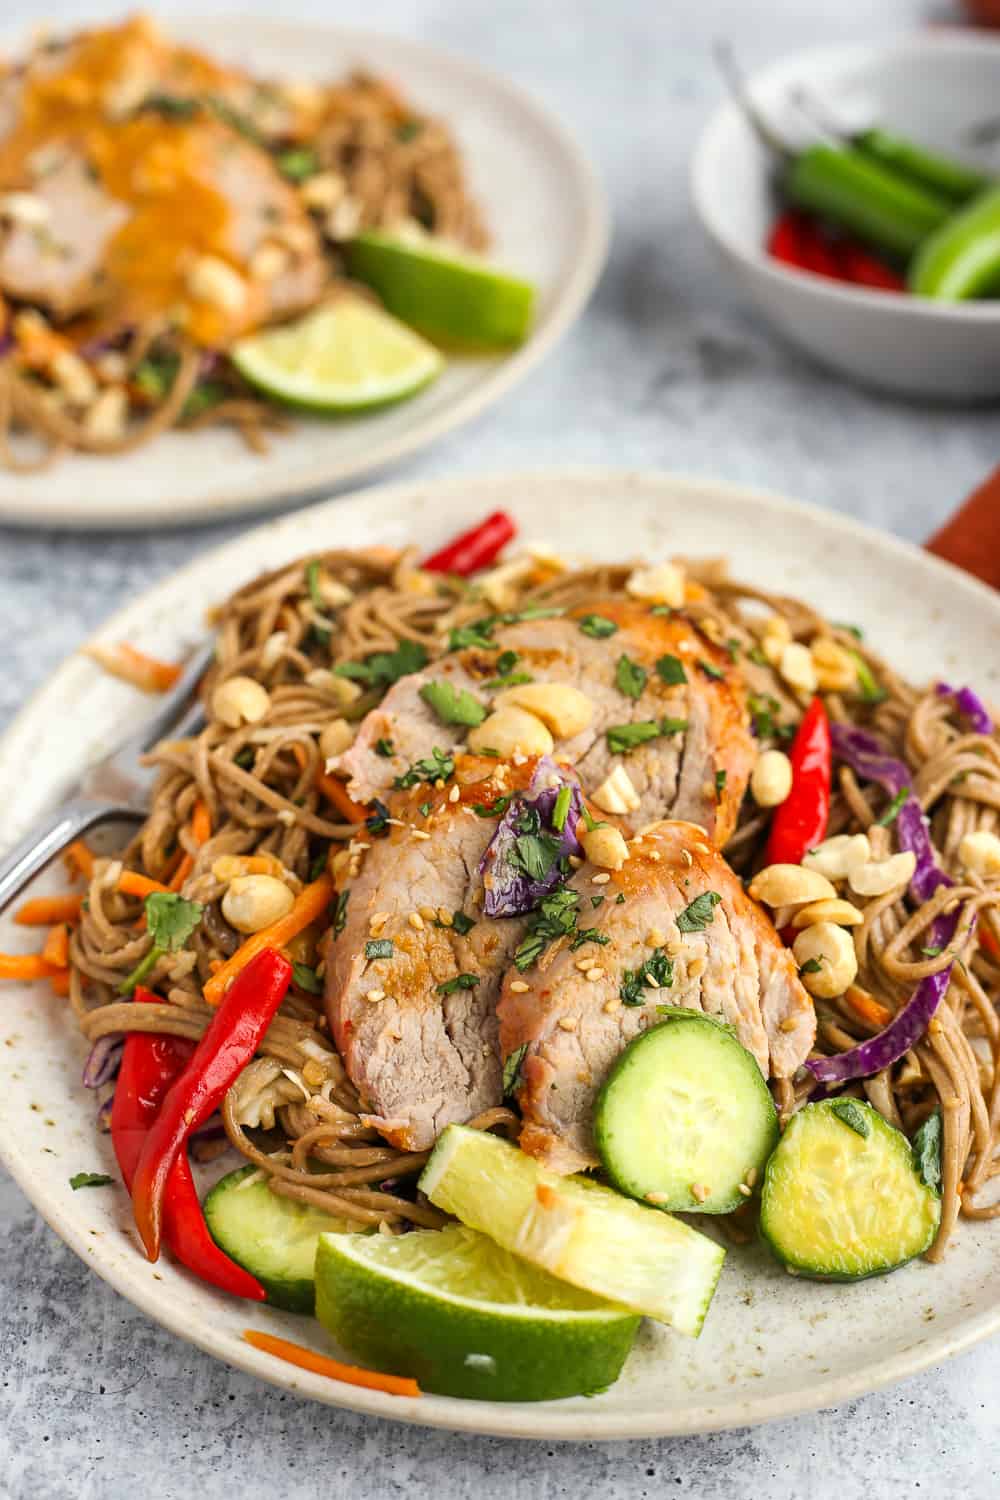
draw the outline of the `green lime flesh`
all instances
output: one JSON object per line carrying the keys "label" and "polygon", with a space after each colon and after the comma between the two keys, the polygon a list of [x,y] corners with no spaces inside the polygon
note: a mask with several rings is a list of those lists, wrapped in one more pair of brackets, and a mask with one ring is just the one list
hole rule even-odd
{"label": "green lime flesh", "polygon": [[313,1313],[315,1296],[313,1271],[319,1234],[331,1231],[349,1231],[349,1224],[310,1205],[275,1195],[264,1180],[248,1181],[258,1170],[250,1165],[228,1174],[211,1189],[204,1202],[204,1212],[209,1231],[220,1248],[264,1285],[270,1303],[292,1312]]}
{"label": "green lime flesh", "polygon": [[534,289],[530,284],[503,272],[476,257],[466,256],[435,244],[433,240],[411,242],[373,231],[361,235],[345,248],[350,275],[374,288],[391,313],[434,339],[481,348],[506,347],[521,343],[531,329],[534,305]]}
{"label": "green lime flesh", "polygon": [[354,1357],[381,1370],[412,1377],[427,1391],[470,1399],[502,1401],[550,1400],[598,1392],[617,1379],[640,1321],[636,1315],[564,1284],[509,1253],[478,1232],[455,1224],[440,1230],[415,1230],[401,1237],[321,1235],[315,1264],[317,1317],[334,1339]]}
{"label": "green lime flesh", "polygon": [[783,1264],[802,1276],[830,1280],[855,1280],[893,1270],[930,1248],[940,1219],[940,1198],[917,1174],[909,1141],[868,1104],[852,1100],[850,1114],[861,1130],[844,1122],[843,1100],[828,1100],[806,1106],[791,1118],[766,1170],[761,1205],[760,1227],[763,1237]]}
{"label": "green lime flesh", "polygon": [[600,1093],[594,1119],[595,1142],[609,1178],[623,1193],[666,1210],[717,1214],[731,1212],[745,1202],[778,1140],[778,1121],[773,1101],[757,1062],[726,1027],[699,1013],[678,1011],[635,1039],[619,1057]]}

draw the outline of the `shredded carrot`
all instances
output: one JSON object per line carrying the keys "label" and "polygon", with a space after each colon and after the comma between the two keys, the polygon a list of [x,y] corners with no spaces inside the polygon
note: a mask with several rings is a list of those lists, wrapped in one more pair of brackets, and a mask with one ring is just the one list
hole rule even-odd
{"label": "shredded carrot", "polygon": [[41,956],[46,962],[64,970],[68,967],[69,929],[65,922],[52,927],[43,946]]}
{"label": "shredded carrot", "polygon": [[59,971],[44,959],[40,953],[22,955],[0,954],[0,979],[23,980],[32,980],[51,977]]}
{"label": "shredded carrot", "polygon": [[704,602],[708,597],[707,591],[704,586],[694,580],[689,579],[685,582],[684,591],[684,595],[685,603],[691,604]]}
{"label": "shredded carrot", "polygon": [[335,887],[330,877],[325,874],[304,888],[287,914],[274,923],[251,936],[224,964],[221,969],[208,980],[204,988],[204,997],[209,1005],[217,1005],[234,979],[258,953],[267,948],[281,949],[325,910],[335,893]]}
{"label": "shredded carrot", "polygon": [[349,822],[361,823],[365,820],[367,813],[364,807],[354,802],[348,794],[345,783],[339,779],[320,770],[316,777],[316,786],[320,791]]}
{"label": "shredded carrot", "polygon": [[94,857],[83,840],[76,840],[68,846],[65,852],[65,859],[72,872],[76,872],[88,879],[92,878],[94,870]]}
{"label": "shredded carrot", "polygon": [[210,813],[207,804],[200,797],[194,804],[191,821],[191,830],[194,841],[200,846],[208,842],[212,835],[212,825]]}
{"label": "shredded carrot", "polygon": [[872,995],[858,985],[851,985],[846,992],[845,999],[852,1010],[863,1019],[880,1028],[886,1027],[892,1019],[892,1013],[878,1002]]}
{"label": "shredded carrot", "polygon": [[1000,960],[1000,945],[989,926],[984,923],[980,926],[979,934],[981,944],[990,956],[996,960]]}
{"label": "shredded carrot", "polygon": [[54,993],[59,996],[68,996],[70,988],[70,973],[67,967],[50,976],[50,981],[51,987]]}
{"label": "shredded carrot", "polygon": [[194,866],[194,857],[185,851],[171,878],[167,889],[174,893],[179,892],[188,878]]}
{"label": "shredded carrot", "polygon": [[98,643],[86,648],[87,654],[109,673],[148,693],[164,693],[174,685],[181,674],[182,668],[179,664],[163,661],[138,650],[127,643],[121,643],[111,646]]}
{"label": "shredded carrot", "polygon": [[19,908],[14,919],[18,925],[31,926],[50,926],[63,922],[73,922],[79,917],[83,898],[81,894],[69,894],[62,896],[37,898],[27,902]]}
{"label": "shredded carrot", "polygon": [[308,755],[304,746],[299,742],[295,740],[290,747],[294,758],[300,770],[304,770],[308,762]]}
{"label": "shredded carrot", "polygon": [[171,887],[132,870],[124,870],[119,878],[116,888],[122,893],[143,898],[155,893],[167,893]]}
{"label": "shredded carrot", "polygon": [[421,1389],[413,1379],[380,1373],[345,1364],[315,1352],[303,1346],[259,1330],[245,1329],[243,1338],[252,1346],[286,1361],[300,1368],[353,1385],[381,1391],[391,1395],[408,1396],[421,1396]]}

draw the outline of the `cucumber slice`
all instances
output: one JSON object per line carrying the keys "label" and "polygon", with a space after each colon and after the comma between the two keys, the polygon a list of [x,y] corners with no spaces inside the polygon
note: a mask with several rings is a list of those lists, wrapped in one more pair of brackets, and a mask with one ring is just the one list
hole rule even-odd
{"label": "cucumber slice", "polygon": [[513,1145],[491,1134],[452,1124],[441,1134],[419,1183],[432,1202],[508,1250],[566,1282],[691,1334],[698,1335],[724,1261],[725,1249],[678,1220],[639,1205],[608,1188],[579,1177],[558,1177]]}
{"label": "cucumber slice", "polygon": [[314,1266],[319,1235],[325,1232],[349,1233],[357,1227],[310,1205],[272,1194],[265,1180],[246,1182],[258,1169],[250,1165],[226,1175],[209,1191],[203,1206],[210,1233],[220,1248],[264,1285],[270,1303],[289,1311],[312,1314],[315,1301]]}
{"label": "cucumber slice", "polygon": [[747,1176],[753,1184],[780,1137],[776,1109],[758,1064],[728,1028],[702,1013],[672,1008],[662,1023],[637,1037],[619,1057],[600,1093],[594,1119],[595,1141],[606,1171],[620,1191],[666,1211],[730,1213],[747,1200]]}
{"label": "cucumber slice", "polygon": [[854,1280],[890,1271],[927,1250],[934,1238],[940,1217],[940,1196],[918,1171],[910,1142],[868,1104],[852,1099],[835,1099],[806,1106],[792,1118],[767,1166],[761,1204],[760,1230],[778,1258],[799,1275],[826,1280]]}

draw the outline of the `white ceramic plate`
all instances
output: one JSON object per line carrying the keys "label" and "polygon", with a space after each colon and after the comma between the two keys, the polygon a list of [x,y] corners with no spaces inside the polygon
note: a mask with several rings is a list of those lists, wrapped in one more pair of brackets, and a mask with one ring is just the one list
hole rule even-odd
{"label": "white ceramic plate", "polygon": [[[215,1356],[307,1397],[396,1418],[448,1428],[551,1439],[603,1439],[693,1432],[752,1423],[842,1401],[946,1358],[1000,1328],[1000,1226],[964,1224],[942,1267],[916,1263],[893,1275],[843,1287],[792,1280],[762,1250],[732,1248],[701,1338],[693,1342],[646,1323],[620,1381],[602,1396],[538,1405],[488,1404],[430,1396],[414,1400],[367,1392],[299,1371],[249,1347],[239,1336],[248,1324],[327,1348],[319,1325],[219,1295],[165,1260],[151,1267],[140,1254],[120,1188],[71,1192],[67,1180],[78,1170],[115,1170],[109,1140],[94,1133],[92,1100],[78,1084],[83,1048],[63,1003],[37,988],[4,985],[0,1012],[4,1084],[0,1092],[0,1156],[51,1226],[92,1268],[155,1320]],[[973,676],[987,696],[1000,701],[1000,598],[943,563],[840,517],[751,491],[652,474],[570,471],[387,487],[320,506],[265,526],[195,560],[111,619],[99,635],[169,654],[195,638],[204,608],[256,573],[314,547],[420,540],[432,547],[496,505],[515,512],[526,536],[596,556],[661,556],[668,550],[729,555],[740,574],[768,587],[805,594],[836,617],[862,623],[874,643],[918,679],[938,672],[954,682]],[[64,663],[0,741],[0,801],[3,841],[14,841],[84,763],[148,711],[148,701],[78,655]],[[30,945],[9,920],[0,926],[0,949]]]}
{"label": "white ceramic plate", "polygon": [[[227,61],[273,75],[326,79],[361,64],[395,79],[419,107],[448,121],[464,152],[473,190],[483,203],[494,240],[491,256],[536,285],[538,293],[536,323],[527,343],[511,353],[450,359],[441,377],[413,399],[366,416],[341,419],[297,418],[290,433],[275,436],[266,457],[251,454],[236,434],[224,428],[167,435],[132,455],[119,457],[71,456],[40,475],[17,476],[0,469],[0,522],[28,526],[145,528],[216,521],[230,514],[330,492],[334,486],[379,470],[466,422],[499,399],[546,354],[581,312],[604,262],[609,232],[604,193],[589,163],[561,125],[518,88],[476,64],[413,42],[362,30],[233,16],[199,20],[189,16],[165,22],[169,33]],[[24,26],[0,31],[0,48],[15,55],[25,44]]]}

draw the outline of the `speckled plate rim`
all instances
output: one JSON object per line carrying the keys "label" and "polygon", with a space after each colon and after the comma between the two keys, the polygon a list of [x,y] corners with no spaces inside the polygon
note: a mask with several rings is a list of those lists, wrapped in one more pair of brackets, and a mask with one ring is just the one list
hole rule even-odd
{"label": "speckled plate rim", "polygon": [[[611,229],[608,200],[598,173],[579,143],[557,117],[518,84],[470,59],[400,35],[331,23],[277,20],[223,13],[201,16],[183,12],[163,20],[167,30],[182,35],[192,32],[207,49],[221,48],[237,23],[241,47],[267,58],[275,45],[308,45],[319,52],[333,44],[352,55],[374,59],[389,52],[391,69],[408,59],[447,78],[473,83],[503,111],[509,132],[532,138],[560,176],[561,191],[572,199],[577,235],[575,252],[554,286],[542,288],[549,298],[524,344],[489,361],[490,368],[439,411],[421,415],[420,394],[395,410],[413,413],[411,423],[393,436],[377,435],[364,455],[340,460],[334,453],[286,465],[283,473],[280,440],[259,462],[254,476],[235,485],[223,481],[209,491],[169,498],[151,505],[133,499],[143,477],[137,472],[130,491],[116,499],[102,498],[92,461],[68,455],[61,464],[74,464],[79,490],[88,492],[86,501],[45,499],[46,473],[36,475],[15,494],[4,492],[4,471],[0,468],[0,525],[88,530],[211,524],[233,515],[293,505],[384,470],[467,423],[498,402],[550,353],[583,311],[606,262]],[[226,469],[226,449],[217,440],[236,441],[232,435],[209,428],[185,436],[186,442],[200,444],[201,468],[216,472]],[[0,42],[15,52],[25,41],[25,21],[12,18],[0,24]],[[495,227],[502,227],[503,214],[494,212]],[[156,456],[156,443],[140,454]],[[131,454],[114,461],[128,467]]]}
{"label": "speckled plate rim", "polygon": [[[594,527],[616,497],[614,555],[628,554],[639,540],[677,546],[679,531],[697,515],[702,536],[719,524],[721,545],[731,544],[734,519],[752,510],[755,530],[782,538],[778,548],[791,558],[807,537],[836,554],[839,547],[857,547],[908,590],[917,614],[925,596],[946,587],[957,614],[976,626],[975,640],[1000,640],[1000,596],[940,560],[845,517],[748,487],[654,472],[586,468],[397,484],[330,501],[270,522],[196,559],[111,616],[94,639],[130,638],[150,647],[166,643],[154,620],[186,599],[206,602],[197,586],[216,573],[222,589],[255,572],[254,555],[277,561],[350,530],[391,543],[421,533],[431,545],[473,515],[503,504],[518,514],[525,536],[549,540],[554,503],[559,496]],[[191,1311],[233,1304],[168,1265],[160,1282],[134,1247],[96,1243],[85,1201],[98,1195],[66,1193],[63,1184],[39,1179],[36,1161],[23,1153],[5,1097],[0,1095],[0,1160],[58,1236],[115,1289],[164,1327],[211,1355],[297,1395],[364,1413],[450,1430],[551,1440],[601,1440],[691,1434],[763,1422],[841,1403],[953,1357],[1000,1330],[1000,1302],[988,1294],[968,1316],[959,1315],[894,1355],[861,1363],[844,1375],[823,1377],[796,1389],[746,1396],[736,1388],[724,1398],[674,1411],[665,1392],[658,1409],[622,1410],[607,1407],[616,1388],[589,1402],[509,1405],[439,1397],[397,1398],[340,1384],[283,1365]],[[64,662],[27,704],[0,740],[0,807],[7,807],[25,751],[79,686],[81,672],[96,681],[96,669],[77,655]],[[269,1325],[287,1336],[308,1336],[310,1324],[246,1304],[237,1322]],[[28,986],[5,986],[5,1015],[33,1006]],[[880,1278],[846,1290],[884,1288],[898,1278]],[[633,508],[633,525],[622,524],[623,501]],[[20,829],[8,823],[0,843],[11,842]],[[991,1275],[1000,1267],[1000,1242],[996,1244]],[[933,1274],[947,1278],[948,1261]],[[185,637],[174,625],[175,647]],[[867,614],[860,601],[853,617]]]}

